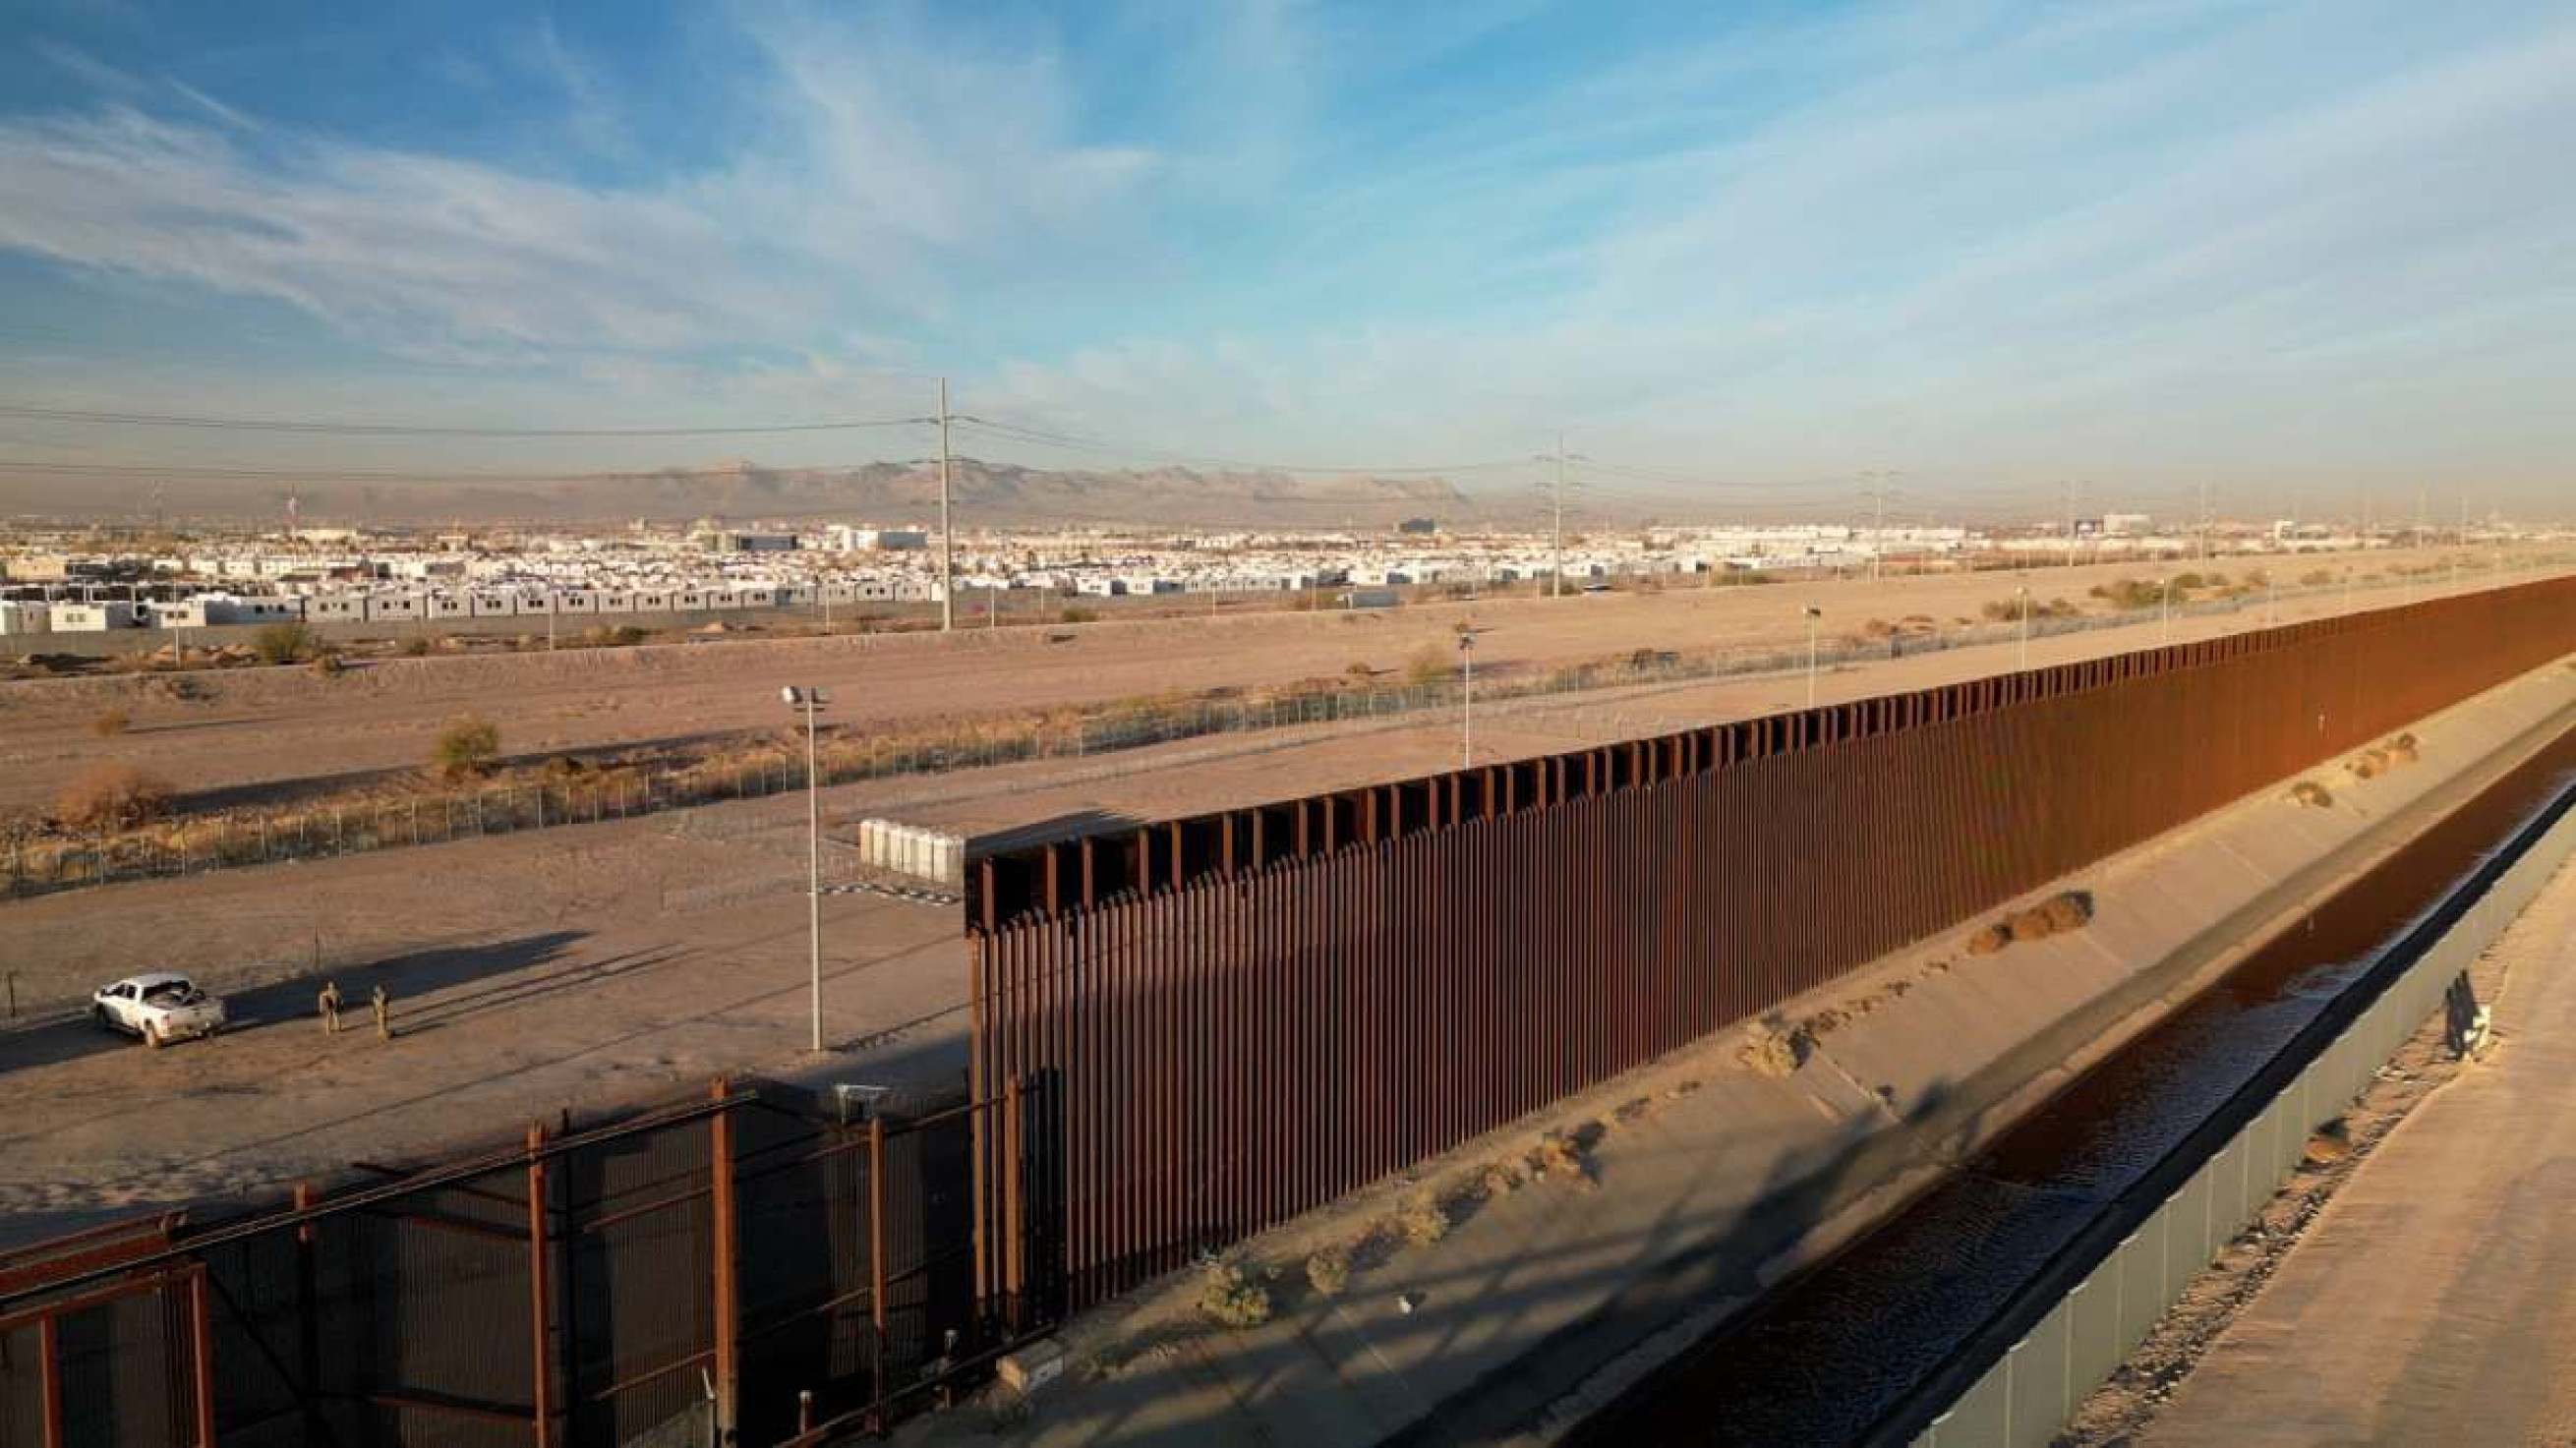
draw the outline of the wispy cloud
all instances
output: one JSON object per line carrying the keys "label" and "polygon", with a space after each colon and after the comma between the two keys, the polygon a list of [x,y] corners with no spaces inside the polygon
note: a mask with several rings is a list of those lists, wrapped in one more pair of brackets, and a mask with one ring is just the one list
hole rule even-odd
{"label": "wispy cloud", "polygon": [[[423,60],[457,86],[539,76],[587,147],[619,159],[617,184],[309,132],[63,46],[45,54],[96,92],[88,108],[0,118],[0,244],[84,274],[282,302],[389,356],[550,374],[526,395],[577,407],[619,394],[699,407],[828,407],[854,374],[885,365],[956,371],[982,409],[1190,449],[1390,460],[1508,452],[1562,424],[1618,437],[1624,454],[1782,479],[1905,459],[1930,474],[2032,476],[2084,459],[2143,475],[2445,468],[2540,475],[2576,423],[2542,420],[2576,355],[2576,209],[2556,150],[2576,128],[2576,25],[2543,4],[2429,8],[2387,0],[2105,0],[1869,6],[1762,24],[1712,12],[1697,34],[1640,25],[1615,48],[1560,63],[1544,47],[1592,40],[1535,2],[1462,20],[1267,1],[1187,13],[1135,5],[1076,36],[1045,20],[893,7],[729,11],[749,66],[684,97],[646,95],[542,22],[488,56],[459,51]],[[685,167],[654,169],[645,128],[681,106],[715,140]]]}
{"label": "wispy cloud", "polygon": [[[1142,152],[1081,146],[1066,139],[1070,102],[1045,59],[946,61],[913,34],[780,24],[759,32],[776,69],[766,90],[763,143],[724,165],[635,187],[588,187],[516,173],[491,164],[296,134],[232,135],[255,128],[246,116],[185,86],[175,91],[222,123],[212,128],[148,107],[151,84],[66,49],[56,59],[114,98],[93,113],[0,119],[0,243],[74,268],[191,284],[282,301],[397,352],[491,343],[585,353],[815,345],[845,323],[839,312],[918,317],[955,273],[955,259],[1077,244],[1151,166]],[[537,27],[529,53],[575,104],[576,126],[606,148],[624,144],[604,86],[547,25]]]}

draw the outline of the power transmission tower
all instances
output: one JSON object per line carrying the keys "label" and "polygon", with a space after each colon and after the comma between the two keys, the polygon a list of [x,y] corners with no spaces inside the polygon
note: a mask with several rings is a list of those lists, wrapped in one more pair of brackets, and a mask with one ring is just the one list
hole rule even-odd
{"label": "power transmission tower", "polygon": [[1874,502],[1875,514],[1871,540],[1872,555],[1871,578],[1874,583],[1881,579],[1887,504],[1892,491],[1892,480],[1901,474],[1893,470],[1878,470],[1863,473],[1864,480],[1872,483],[1868,494]]}
{"label": "power transmission tower", "polygon": [[1569,454],[1565,449],[1564,436],[1561,430],[1557,435],[1557,444],[1554,453],[1538,455],[1540,461],[1553,461],[1555,470],[1551,501],[1553,543],[1551,596],[1562,597],[1564,561],[1564,502],[1567,463],[1582,459],[1580,455]]}
{"label": "power transmission tower", "polygon": [[950,415],[947,378],[939,378],[939,508],[941,539],[941,624],[943,633],[954,629],[953,596],[954,591],[953,532],[951,521]]}

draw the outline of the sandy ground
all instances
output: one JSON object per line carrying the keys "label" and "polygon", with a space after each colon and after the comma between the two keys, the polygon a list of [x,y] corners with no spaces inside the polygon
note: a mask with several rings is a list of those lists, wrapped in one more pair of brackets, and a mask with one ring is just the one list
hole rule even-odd
{"label": "sandy ground", "polygon": [[[1803,643],[1807,605],[1823,608],[1825,634],[1859,633],[1868,621],[1922,614],[1950,627],[2026,583],[2038,598],[2084,602],[2095,583],[2156,576],[2154,566],[2122,564],[1998,573],[1433,605],[1353,613],[1271,613],[938,635],[888,635],[374,662],[325,679],[297,667],[194,675],[200,698],[174,697],[170,679],[146,676],[0,683],[0,812],[43,809],[84,764],[119,759],[159,775],[180,791],[237,801],[263,786],[417,768],[445,720],[471,710],[497,723],[504,750],[517,756],[782,729],[777,687],[792,682],[835,690],[834,722],[860,728],[1232,685],[1249,687],[1340,675],[1359,662],[1396,677],[1425,648],[1447,655],[1452,625],[1471,613],[1481,628],[1478,670],[1492,679],[1643,649],[1703,651]],[[2268,561],[2284,584],[2346,560],[2320,555]],[[2356,574],[2454,555],[2375,553],[2353,563]],[[91,723],[111,707],[130,716],[126,733],[99,738]],[[2225,557],[2207,567],[2240,576],[2267,560]],[[2359,603],[2384,603],[2397,589],[2360,589]],[[2311,604],[2340,606],[2339,593]]]}
{"label": "sandy ground", "polygon": [[2500,1041],[2483,1062],[2466,1067],[2404,1117],[2333,1196],[2262,1288],[2146,1425],[2143,1442],[2174,1445],[2359,1443],[2576,1444],[2576,1262],[2576,1222],[2565,1210],[2576,1182],[2576,899],[2576,870],[2562,872],[2490,953],[2487,964],[2503,975],[2494,1013]]}
{"label": "sandy ground", "polygon": [[[144,967],[188,969],[232,997],[237,1026],[221,1038],[155,1053],[66,1021],[0,1027],[0,1076],[17,1108],[0,1118],[0,1238],[22,1238],[122,1210],[275,1184],[351,1160],[415,1157],[496,1134],[525,1119],[689,1090],[720,1071],[759,1070],[820,1080],[928,1081],[963,1069],[965,973],[957,910],[859,892],[826,899],[826,1057],[804,1056],[807,986],[801,801],[788,797],[456,844],[109,887],[0,904],[0,965],[30,1012],[72,1004],[98,983]],[[845,786],[825,793],[835,830],[873,813],[994,830],[1079,812],[1160,816],[1449,767],[1458,757],[1454,719],[1218,736],[1107,756]],[[1806,681],[1796,676],[1610,690],[1563,702],[1515,700],[1479,718],[1478,757],[1523,755],[1802,703]],[[2007,645],[1869,663],[1821,679],[1820,698],[1853,697],[2010,667],[2016,650]],[[396,1000],[398,1039],[323,1035],[311,1017],[317,968],[355,1004],[382,980]],[[2136,647],[2148,624],[2035,642],[2033,664]],[[2178,639],[2259,623],[2258,612],[2176,624]],[[1687,616],[1701,601],[1663,599]]]}

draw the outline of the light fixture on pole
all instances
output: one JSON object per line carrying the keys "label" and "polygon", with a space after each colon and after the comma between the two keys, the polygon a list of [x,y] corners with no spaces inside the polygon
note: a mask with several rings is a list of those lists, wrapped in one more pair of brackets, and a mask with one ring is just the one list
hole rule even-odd
{"label": "light fixture on pole", "polygon": [[828,695],[819,689],[788,686],[781,689],[781,698],[793,710],[802,712],[805,731],[808,793],[809,856],[810,1032],[809,1050],[820,1053],[824,1048],[822,1019],[819,842],[819,783],[816,742],[816,711],[829,702]]}
{"label": "light fixture on pole", "polygon": [[1810,604],[1802,610],[1808,622],[1809,638],[1806,702],[1808,708],[1815,708],[1817,699],[1818,634],[1822,608]]}

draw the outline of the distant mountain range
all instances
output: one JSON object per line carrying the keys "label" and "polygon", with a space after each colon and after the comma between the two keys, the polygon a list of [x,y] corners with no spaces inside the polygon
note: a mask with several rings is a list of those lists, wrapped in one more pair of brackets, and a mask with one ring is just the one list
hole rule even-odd
{"label": "distant mountain range", "polygon": [[[841,469],[774,469],[743,461],[706,468],[514,481],[299,477],[291,481],[228,476],[0,476],[0,513],[116,523],[179,520],[257,521],[280,518],[291,493],[305,524],[393,525],[443,522],[681,520],[713,515],[730,521],[852,519],[929,523],[937,518],[936,463],[915,461]],[[1382,526],[1420,515],[1451,523],[1476,520],[1488,510],[1441,477],[1303,476],[1261,471],[1207,471],[1174,467],[1129,471],[1047,470],[961,459],[952,463],[952,498],[958,527],[1120,524]]]}

